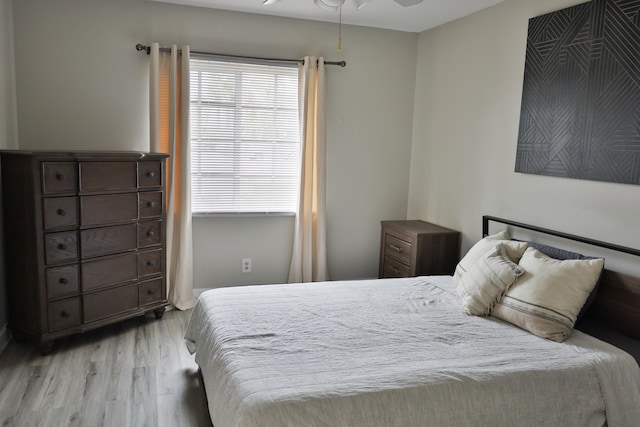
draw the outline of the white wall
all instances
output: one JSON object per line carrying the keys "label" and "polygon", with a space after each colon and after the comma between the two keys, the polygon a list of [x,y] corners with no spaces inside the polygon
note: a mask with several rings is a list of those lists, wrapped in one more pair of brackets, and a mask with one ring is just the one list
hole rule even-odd
{"label": "white wall", "polygon": [[[379,220],[405,218],[407,205],[417,45],[418,36],[414,34],[349,26],[343,28],[343,52],[336,53],[337,25],[331,24],[172,5],[140,0],[21,0],[14,3],[14,17],[20,149],[148,150],[148,57],[134,50],[135,43],[189,44],[193,50],[271,57],[325,56],[327,60],[347,60],[347,68],[327,67],[328,124],[327,187],[329,275],[334,279],[375,277],[378,270]],[[195,287],[206,287],[250,283],[270,283],[286,281],[290,261],[293,219],[289,217],[262,218],[194,218]],[[240,274],[241,257],[253,258],[253,273]]]}
{"label": "white wall", "polygon": [[[0,104],[0,148],[14,148],[18,147],[15,87],[13,38],[12,11],[12,0],[0,0],[0,59]],[[4,258],[2,240],[2,227],[0,226],[0,351],[3,345],[4,326],[7,321],[7,313],[4,275]],[[2,219],[1,199],[0,201],[0,225]]]}
{"label": "white wall", "polygon": [[[463,231],[463,252],[481,237],[481,215],[491,214],[633,247],[639,247],[640,233],[637,216],[640,211],[640,186],[520,174],[514,172],[525,55],[528,18],[577,4],[581,0],[510,0],[496,6],[421,34],[419,40],[408,216],[429,220]],[[614,268],[617,261],[607,258],[607,265]]]}

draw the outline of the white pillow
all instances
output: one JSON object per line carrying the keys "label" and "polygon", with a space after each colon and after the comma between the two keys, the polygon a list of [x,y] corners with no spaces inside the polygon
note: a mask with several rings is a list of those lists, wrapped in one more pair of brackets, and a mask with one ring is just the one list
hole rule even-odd
{"label": "white pillow", "polygon": [[519,266],[508,258],[503,242],[498,244],[478,260],[457,283],[457,290],[467,314],[472,315],[488,315],[495,304],[503,295],[524,272]]}
{"label": "white pillow", "polygon": [[457,284],[462,277],[477,261],[497,244],[502,243],[509,259],[517,264],[527,247],[527,242],[511,241],[507,231],[503,231],[486,237],[476,243],[461,260],[456,267],[453,278]]}
{"label": "white pillow", "polygon": [[492,310],[491,315],[509,322],[543,338],[561,342],[567,339],[573,328],[578,314],[598,280],[604,265],[604,259],[558,260],[549,257],[534,248],[528,248],[520,261],[519,265],[525,272],[516,283],[505,294]]}

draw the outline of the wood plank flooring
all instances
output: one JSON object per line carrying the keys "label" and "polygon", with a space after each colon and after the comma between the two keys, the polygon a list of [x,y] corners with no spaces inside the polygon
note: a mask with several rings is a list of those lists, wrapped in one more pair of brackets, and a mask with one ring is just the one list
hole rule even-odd
{"label": "wood plank flooring", "polygon": [[183,338],[190,313],[174,310],[166,313],[162,320],[156,320],[153,314],[133,319],[93,331],[57,340],[52,353],[46,356],[41,355],[32,341],[18,343],[11,341],[0,355],[0,426],[116,426],[120,427],[211,426],[204,392],[196,363],[186,349]]}

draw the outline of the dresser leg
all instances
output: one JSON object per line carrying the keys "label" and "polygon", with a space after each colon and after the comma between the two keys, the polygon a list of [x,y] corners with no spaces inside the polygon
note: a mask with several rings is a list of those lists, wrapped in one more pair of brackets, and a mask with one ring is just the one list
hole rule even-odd
{"label": "dresser leg", "polygon": [[153,310],[156,319],[162,319],[163,316],[165,312],[165,308],[164,306]]}
{"label": "dresser leg", "polygon": [[49,340],[47,341],[43,341],[39,343],[39,349],[41,354],[47,356],[45,355],[49,355],[52,351],[54,342],[53,340]]}

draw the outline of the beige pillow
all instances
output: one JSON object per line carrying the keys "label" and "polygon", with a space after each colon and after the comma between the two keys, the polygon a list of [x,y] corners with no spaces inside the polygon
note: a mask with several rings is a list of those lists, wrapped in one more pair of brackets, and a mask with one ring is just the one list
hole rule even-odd
{"label": "beige pillow", "polygon": [[494,248],[490,250],[475,263],[458,282],[457,289],[466,313],[470,315],[488,315],[495,304],[509,288],[524,272],[517,264],[511,261],[508,257],[503,243],[498,243]]}
{"label": "beige pillow", "polygon": [[479,259],[499,243],[503,244],[509,259],[517,264],[527,247],[527,242],[511,241],[507,231],[503,231],[486,237],[476,243],[461,260],[456,267],[453,278],[457,284],[461,278]]}
{"label": "beige pillow", "polygon": [[549,257],[534,248],[528,248],[520,261],[519,266],[525,271],[516,284],[510,288],[492,310],[491,315],[509,322],[543,338],[561,342],[568,338],[574,326],[577,316],[599,278],[604,265],[604,259],[558,260]]}

